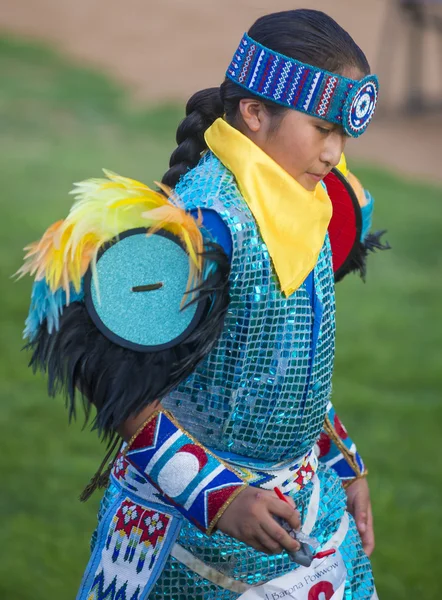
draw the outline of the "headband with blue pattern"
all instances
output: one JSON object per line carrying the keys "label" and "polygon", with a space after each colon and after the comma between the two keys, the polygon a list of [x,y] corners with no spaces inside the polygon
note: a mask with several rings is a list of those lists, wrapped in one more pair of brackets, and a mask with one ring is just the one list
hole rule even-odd
{"label": "headband with blue pattern", "polygon": [[345,132],[352,137],[358,137],[365,131],[374,114],[378,98],[378,78],[374,75],[370,75],[359,81],[350,79],[301,62],[273,51],[255,41],[245,33],[226,73],[229,79],[258,96],[279,104],[311,115],[342,126]]}

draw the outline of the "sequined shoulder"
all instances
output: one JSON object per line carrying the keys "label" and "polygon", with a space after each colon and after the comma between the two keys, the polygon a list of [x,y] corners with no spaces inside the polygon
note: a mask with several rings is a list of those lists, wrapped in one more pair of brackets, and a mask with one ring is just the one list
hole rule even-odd
{"label": "sequined shoulder", "polygon": [[[202,158],[196,167],[191,170],[185,175],[181,179],[175,189],[176,192],[188,210],[196,208],[211,208],[218,212],[222,205],[224,205],[226,199],[233,198],[240,200],[242,199],[234,176],[221,162],[214,154],[208,151]],[[247,204],[243,200],[244,208],[248,212]]]}

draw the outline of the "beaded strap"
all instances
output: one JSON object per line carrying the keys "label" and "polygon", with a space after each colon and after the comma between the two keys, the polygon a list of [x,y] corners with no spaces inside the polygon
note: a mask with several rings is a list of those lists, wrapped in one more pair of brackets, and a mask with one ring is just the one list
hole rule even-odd
{"label": "beaded strap", "polygon": [[238,48],[226,73],[227,77],[244,88],[261,97],[276,103],[311,115],[342,126],[345,132],[352,137],[358,137],[365,131],[374,115],[378,98],[379,83],[376,75],[370,75],[359,81],[344,77],[301,62],[269,49],[244,34]]}
{"label": "beaded strap", "polygon": [[362,459],[348,433],[335,411],[333,405],[329,403],[327,414],[325,418],[323,431],[318,442],[319,456],[320,461],[324,463],[335,471],[339,476],[345,488],[349,485],[356,479],[366,476],[368,472]]}
{"label": "beaded strap", "polygon": [[176,506],[178,510],[201,530],[210,535],[224,511],[234,499],[247,485],[231,468],[200,444],[180,426],[170,413],[163,411],[157,411],[147,420],[131,440],[124,452],[128,461],[159,490],[166,499]]}

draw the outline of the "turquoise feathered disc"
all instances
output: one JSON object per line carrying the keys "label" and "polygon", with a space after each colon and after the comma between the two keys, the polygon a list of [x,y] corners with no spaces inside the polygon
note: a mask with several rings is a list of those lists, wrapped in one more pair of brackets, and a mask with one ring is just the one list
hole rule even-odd
{"label": "turquoise feathered disc", "polygon": [[98,257],[96,266],[97,278],[93,277],[90,268],[85,277],[85,302],[89,313],[96,326],[105,336],[118,345],[142,352],[153,352],[172,347],[184,340],[196,328],[205,307],[197,303],[183,309],[181,307],[189,301],[186,292],[189,274],[189,256],[176,236],[164,231],[159,231],[152,235],[146,235],[148,230],[139,228],[125,232],[104,246]]}

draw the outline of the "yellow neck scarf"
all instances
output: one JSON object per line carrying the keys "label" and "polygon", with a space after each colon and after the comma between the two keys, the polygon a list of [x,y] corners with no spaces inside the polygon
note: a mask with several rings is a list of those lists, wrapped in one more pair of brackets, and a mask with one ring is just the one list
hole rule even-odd
{"label": "yellow neck scarf", "polygon": [[222,119],[217,119],[204,135],[209,148],[235,177],[240,191],[255,218],[274,265],[283,292],[287,297],[296,291],[315,266],[326,235],[327,230],[332,214],[332,206],[326,191],[320,183],[312,193],[305,189],[271,158],[249,139]]}

